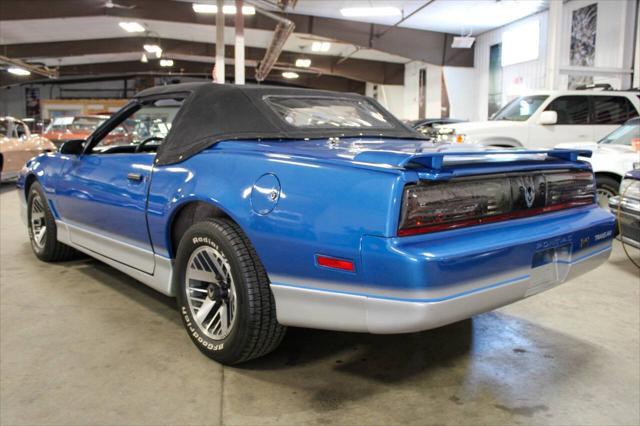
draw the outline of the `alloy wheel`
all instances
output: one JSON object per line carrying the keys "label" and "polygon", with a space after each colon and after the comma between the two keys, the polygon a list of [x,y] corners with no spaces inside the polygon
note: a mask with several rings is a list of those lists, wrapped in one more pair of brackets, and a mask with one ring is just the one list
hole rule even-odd
{"label": "alloy wheel", "polygon": [[236,302],[236,292],[230,265],[224,254],[209,246],[200,246],[190,256],[187,269],[185,290],[187,299],[192,315],[202,332],[214,340],[221,340],[227,337],[231,331],[235,322]]}
{"label": "alloy wheel", "polygon": [[32,239],[34,243],[38,248],[42,248],[44,246],[47,229],[45,214],[45,208],[42,199],[39,195],[36,195],[32,198],[30,222],[32,234]]}
{"label": "alloy wheel", "polygon": [[608,211],[609,211],[609,199],[615,196],[616,194],[609,190],[604,188],[598,188],[596,192],[597,196],[597,201],[600,207]]}

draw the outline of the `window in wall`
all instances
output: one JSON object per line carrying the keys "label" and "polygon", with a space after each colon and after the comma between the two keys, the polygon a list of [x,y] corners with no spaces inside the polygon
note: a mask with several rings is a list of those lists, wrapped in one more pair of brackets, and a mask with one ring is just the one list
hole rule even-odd
{"label": "window in wall", "polygon": [[501,44],[500,43],[490,46],[489,71],[489,85],[488,108],[488,115],[490,117],[499,110],[502,103],[502,86],[503,82],[502,77],[501,54]]}
{"label": "window in wall", "polygon": [[534,60],[538,59],[539,55],[540,23],[538,19],[515,26],[513,29],[504,32],[502,36],[502,58],[501,63],[503,67],[515,64]]}
{"label": "window in wall", "polygon": [[424,119],[426,116],[426,87],[427,69],[423,68],[419,70],[419,92],[418,99],[419,119]]}
{"label": "window in wall", "polygon": [[558,119],[556,124],[563,125],[572,125],[589,124],[589,96],[563,96],[556,99],[549,104],[545,110],[548,111],[556,111]]}
{"label": "window in wall", "polygon": [[604,96],[593,96],[594,118],[594,124],[622,124],[628,120],[638,115],[637,112],[629,100],[624,97]]}

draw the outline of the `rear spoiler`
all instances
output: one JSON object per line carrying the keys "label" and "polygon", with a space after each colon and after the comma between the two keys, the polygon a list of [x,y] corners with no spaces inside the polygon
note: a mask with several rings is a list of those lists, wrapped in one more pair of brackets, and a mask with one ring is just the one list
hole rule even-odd
{"label": "rear spoiler", "polygon": [[[402,152],[386,151],[365,151],[358,154],[354,157],[354,161],[362,163],[377,164],[405,168],[425,168],[432,172],[437,172],[445,169],[445,157],[458,158],[454,163],[491,163],[493,159],[500,163],[532,160],[527,158],[535,155],[540,157],[544,156],[541,160],[562,160],[572,162],[578,162],[578,157],[591,157],[592,151],[588,150],[568,149],[554,149],[552,150],[516,150],[448,151],[432,152],[411,154]],[[513,159],[505,157],[510,155]],[[501,159],[496,157],[505,156]]]}

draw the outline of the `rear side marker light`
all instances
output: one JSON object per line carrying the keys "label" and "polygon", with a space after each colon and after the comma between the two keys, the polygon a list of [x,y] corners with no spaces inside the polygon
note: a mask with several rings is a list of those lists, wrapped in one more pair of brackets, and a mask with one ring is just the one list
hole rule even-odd
{"label": "rear side marker light", "polygon": [[317,265],[328,268],[346,271],[353,272],[355,271],[355,266],[353,262],[348,260],[338,259],[326,256],[316,255]]}

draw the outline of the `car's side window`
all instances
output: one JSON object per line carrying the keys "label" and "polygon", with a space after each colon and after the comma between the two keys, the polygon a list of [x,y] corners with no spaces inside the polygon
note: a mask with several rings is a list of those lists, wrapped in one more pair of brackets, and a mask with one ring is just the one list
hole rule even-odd
{"label": "car's side window", "polygon": [[635,108],[626,97],[618,96],[593,96],[594,120],[594,124],[605,124],[612,125],[623,124],[628,120],[637,116],[638,114]]}
{"label": "car's side window", "polygon": [[15,123],[15,129],[16,137],[20,139],[26,137],[27,133],[25,126],[23,123]]}
{"label": "car's side window", "polygon": [[166,99],[157,101],[145,105],[127,118],[102,138],[93,148],[92,153],[114,153],[135,152],[139,153],[146,152],[155,152],[170,130],[173,120],[181,105],[182,100]]}
{"label": "car's side window", "polygon": [[561,96],[552,101],[545,109],[547,111],[556,111],[558,119],[556,124],[563,125],[580,125],[589,124],[589,100],[588,96]]}

